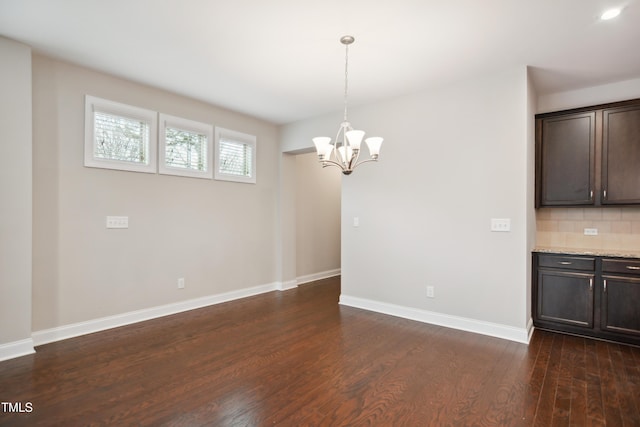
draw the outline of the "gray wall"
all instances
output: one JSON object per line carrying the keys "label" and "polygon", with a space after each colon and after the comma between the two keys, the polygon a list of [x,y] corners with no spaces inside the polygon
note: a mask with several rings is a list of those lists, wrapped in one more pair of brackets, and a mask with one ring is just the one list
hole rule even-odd
{"label": "gray wall", "polygon": [[322,168],[315,153],[296,155],[296,275],[299,280],[308,280],[323,272],[330,272],[340,269],[341,190],[341,180],[342,175],[336,167]]}
{"label": "gray wall", "polygon": [[[2,221],[0,225],[0,360],[34,351],[32,335],[41,343],[170,312],[217,301],[216,296],[236,299],[255,289],[272,289],[296,286],[296,233],[306,237],[300,260],[304,274],[311,275],[339,268],[339,177],[333,177],[335,191],[326,207],[333,213],[308,220],[306,206],[301,207],[300,229],[296,229],[296,190],[308,201],[304,186],[322,185],[325,176],[303,167],[297,170],[297,156],[281,156],[277,125],[144,85],[32,53],[30,47],[0,37],[0,51],[3,60],[0,72],[3,152],[11,155],[12,161],[1,169]],[[257,185],[83,167],[84,99],[86,94],[257,135]],[[129,216],[128,230],[106,230],[105,217],[109,215]],[[288,189],[287,212],[282,209],[281,188]],[[186,289],[177,289],[177,278],[186,278]],[[312,252],[314,241],[322,248],[320,256]],[[327,236],[316,236],[316,229],[331,230]],[[293,250],[285,255],[283,242]]]}
{"label": "gray wall", "polygon": [[[37,331],[143,309],[277,282],[276,259],[278,168],[277,126],[269,123],[153,88],[41,56],[33,56],[34,150],[33,330]],[[83,167],[84,94],[92,95],[189,119],[205,122],[257,136],[257,185],[201,179],[90,168]],[[107,215],[129,216],[129,229],[107,230],[104,223]],[[185,277],[186,289],[177,289],[178,277]]]}
{"label": "gray wall", "polygon": [[31,51],[29,47],[0,37],[0,139],[0,144],[3,160],[0,169],[0,360],[12,355],[28,353],[34,351],[31,339],[31,292],[32,268],[31,261],[32,239],[32,144]]}
{"label": "gray wall", "polygon": [[[533,112],[526,67],[519,67],[465,81],[434,91],[417,93],[350,110],[350,120],[354,126],[385,138],[379,163],[363,166],[342,182],[342,302],[364,301],[365,305],[409,311],[485,325],[485,333],[495,326],[497,336],[505,330],[516,339],[525,340],[530,319],[529,301],[530,283],[528,260],[535,219],[530,201],[532,197],[533,128],[527,117]],[[339,124],[339,116],[328,115],[290,124],[283,129],[283,149],[303,150],[311,137]],[[511,233],[496,233],[490,231],[490,218],[511,218]],[[435,286],[435,299],[426,298],[427,285]],[[353,217],[359,217],[360,227],[353,227]]]}

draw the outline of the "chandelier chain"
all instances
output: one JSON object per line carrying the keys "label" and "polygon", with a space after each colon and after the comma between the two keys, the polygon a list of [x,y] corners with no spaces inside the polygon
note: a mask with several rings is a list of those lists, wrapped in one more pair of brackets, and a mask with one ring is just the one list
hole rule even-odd
{"label": "chandelier chain", "polygon": [[349,45],[345,43],[345,75],[344,96],[344,121],[347,122],[347,110],[348,88],[348,53]]}

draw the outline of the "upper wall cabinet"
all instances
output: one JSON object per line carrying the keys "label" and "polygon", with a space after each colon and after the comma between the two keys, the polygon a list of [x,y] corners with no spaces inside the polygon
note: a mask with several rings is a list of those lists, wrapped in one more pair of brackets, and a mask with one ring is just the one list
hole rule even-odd
{"label": "upper wall cabinet", "polygon": [[605,109],[603,114],[602,165],[602,204],[640,204],[640,105],[626,107]]}
{"label": "upper wall cabinet", "polygon": [[622,205],[640,204],[640,99],[558,112],[536,115],[536,207]]}
{"label": "upper wall cabinet", "polygon": [[595,112],[585,112],[541,119],[540,125],[542,138],[539,145],[540,157],[539,167],[540,185],[540,206],[593,205],[593,192],[595,184]]}

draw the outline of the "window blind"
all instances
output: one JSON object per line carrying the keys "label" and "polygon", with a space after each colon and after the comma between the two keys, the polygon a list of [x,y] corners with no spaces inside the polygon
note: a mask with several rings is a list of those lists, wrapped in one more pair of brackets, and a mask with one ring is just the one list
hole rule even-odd
{"label": "window blind", "polygon": [[252,166],[253,146],[248,144],[225,138],[220,138],[219,145],[219,151],[218,155],[220,156],[219,165],[219,171],[222,173],[246,177],[252,177]]}
{"label": "window blind", "polygon": [[138,119],[120,116],[98,111],[94,111],[94,157],[100,159],[112,160],[144,164],[148,164],[149,136],[149,124]]}
{"label": "window blind", "polygon": [[167,127],[165,130],[165,162],[166,166],[178,168],[206,171],[208,169],[207,158],[207,151],[208,139],[206,135],[195,132],[183,130],[175,128]]}

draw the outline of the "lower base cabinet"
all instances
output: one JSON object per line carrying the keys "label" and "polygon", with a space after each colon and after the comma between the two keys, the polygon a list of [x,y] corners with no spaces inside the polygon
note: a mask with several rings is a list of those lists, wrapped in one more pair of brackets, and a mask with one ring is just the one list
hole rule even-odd
{"label": "lower base cabinet", "polygon": [[581,327],[593,328],[593,274],[559,271],[550,271],[540,270],[538,276],[538,317],[543,320]]}
{"label": "lower base cabinet", "polygon": [[636,259],[599,257],[535,252],[532,257],[534,265],[532,307],[534,325],[539,328],[640,345],[640,260]]}

